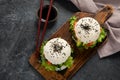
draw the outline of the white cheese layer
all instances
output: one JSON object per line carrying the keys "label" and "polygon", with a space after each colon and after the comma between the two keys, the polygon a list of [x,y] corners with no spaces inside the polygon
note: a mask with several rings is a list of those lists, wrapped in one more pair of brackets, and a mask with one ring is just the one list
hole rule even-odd
{"label": "white cheese layer", "polygon": [[78,39],[79,40],[84,43],[86,44],[97,40],[100,34],[100,24],[93,18],[89,17],[86,17],[82,18],[79,20],[78,21],[76,24],[74,29],[76,36]]}
{"label": "white cheese layer", "polygon": [[71,48],[69,44],[67,43],[68,42],[63,39],[59,38],[54,38],[50,40],[45,44],[43,53],[46,59],[53,64],[57,64],[55,65],[60,64],[61,64],[65,62],[71,54]]}

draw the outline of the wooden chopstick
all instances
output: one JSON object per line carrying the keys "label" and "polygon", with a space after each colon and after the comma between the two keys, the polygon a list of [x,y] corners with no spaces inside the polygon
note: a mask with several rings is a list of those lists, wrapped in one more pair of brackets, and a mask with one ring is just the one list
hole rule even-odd
{"label": "wooden chopstick", "polygon": [[37,33],[38,31],[37,35],[36,48],[36,56],[40,56],[39,55],[40,48],[44,39],[45,34],[48,23],[48,21],[50,14],[53,3],[53,0],[50,0],[50,3],[47,16],[45,22],[44,27],[41,38],[40,35],[40,28],[41,24],[42,12],[43,4],[44,0],[41,0],[40,3],[40,10],[39,14],[40,12],[39,16],[40,14],[39,19],[38,25],[38,29]]}
{"label": "wooden chopstick", "polygon": [[48,12],[46,20],[42,34],[40,42],[40,47],[43,41],[46,30],[48,23],[48,21],[50,14],[53,3],[53,0],[50,0],[50,3]]}
{"label": "wooden chopstick", "polygon": [[36,45],[36,56],[39,52],[39,46],[40,34],[40,28],[42,15],[43,4],[43,0],[40,0],[40,5],[39,16],[38,27],[37,32]]}

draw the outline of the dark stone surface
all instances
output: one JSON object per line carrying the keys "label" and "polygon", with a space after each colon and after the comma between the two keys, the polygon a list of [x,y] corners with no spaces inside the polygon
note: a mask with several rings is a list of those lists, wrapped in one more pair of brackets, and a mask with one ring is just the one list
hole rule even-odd
{"label": "dark stone surface", "polygon": [[[35,49],[35,41],[37,29],[37,20],[38,22],[37,16],[36,14],[39,7],[39,0],[0,0],[0,80],[44,80],[42,76],[32,68],[28,62],[29,57]],[[98,55],[97,54],[90,59],[72,78],[72,80],[120,80],[120,52],[117,53],[109,57],[103,58],[105,59],[100,59]],[[78,11],[73,4],[68,1],[64,0],[55,0],[54,3],[54,4],[58,9],[59,15],[58,13],[58,18],[55,24],[47,29],[47,33],[46,34],[45,39],[48,39],[50,36],[52,34],[67,20],[77,11]],[[45,0],[45,4],[49,4],[49,0]]]}

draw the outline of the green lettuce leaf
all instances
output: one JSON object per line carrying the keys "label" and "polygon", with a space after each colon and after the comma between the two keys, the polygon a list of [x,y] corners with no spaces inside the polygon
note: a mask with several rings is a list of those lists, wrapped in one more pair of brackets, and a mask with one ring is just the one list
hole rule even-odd
{"label": "green lettuce leaf", "polygon": [[72,16],[69,21],[70,21],[70,25],[69,30],[73,32],[74,26],[74,24],[77,18],[74,16]]}
{"label": "green lettuce leaf", "polygon": [[97,41],[98,42],[102,42],[106,36],[107,34],[104,28],[102,28],[101,31],[100,35]]}
{"label": "green lettuce leaf", "polygon": [[66,66],[69,68],[71,67],[74,61],[73,62],[73,57],[70,56],[65,63],[62,64]]}

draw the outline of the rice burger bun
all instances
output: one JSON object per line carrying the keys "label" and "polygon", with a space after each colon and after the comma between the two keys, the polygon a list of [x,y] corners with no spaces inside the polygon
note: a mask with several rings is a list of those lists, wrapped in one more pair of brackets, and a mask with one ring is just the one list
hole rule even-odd
{"label": "rice burger bun", "polygon": [[106,32],[105,31],[100,25],[98,22],[98,21],[91,17],[84,17],[78,20],[77,20],[75,16],[71,18],[70,21],[70,29],[72,33],[73,39],[75,40],[76,44],[77,47],[81,47],[87,49],[90,47],[92,48],[95,47],[98,42],[102,42],[106,36]]}
{"label": "rice burger bun", "polygon": [[43,43],[41,50],[41,56],[42,60],[41,58],[42,64],[47,70],[55,71],[59,71],[65,69],[65,68],[69,68],[71,65],[72,67],[73,59],[71,55],[71,51],[72,53],[71,47],[67,41],[61,38],[55,38],[51,39],[45,43]]}

